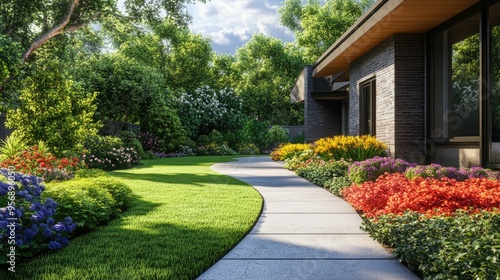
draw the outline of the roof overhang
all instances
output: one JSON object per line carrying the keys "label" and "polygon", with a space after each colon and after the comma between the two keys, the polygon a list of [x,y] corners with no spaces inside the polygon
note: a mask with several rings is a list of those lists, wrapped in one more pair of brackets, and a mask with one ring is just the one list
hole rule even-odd
{"label": "roof overhang", "polygon": [[[311,78],[311,67],[305,67],[296,81],[294,86],[290,93],[290,102],[292,103],[303,102],[306,94],[308,85],[306,81],[309,80],[312,82],[312,86],[311,97],[317,100],[343,100],[348,98],[349,86],[349,82],[337,82],[337,76],[333,75],[327,77]],[[339,76],[345,75],[348,72],[342,72]]]}
{"label": "roof overhang", "polygon": [[[387,39],[396,34],[420,34],[428,31],[470,7],[479,2],[481,0],[379,0],[341,37],[320,57],[314,66],[312,76],[315,77],[326,77],[337,73],[341,73],[349,68],[351,63]],[[348,75],[343,75],[340,80],[348,80]]]}

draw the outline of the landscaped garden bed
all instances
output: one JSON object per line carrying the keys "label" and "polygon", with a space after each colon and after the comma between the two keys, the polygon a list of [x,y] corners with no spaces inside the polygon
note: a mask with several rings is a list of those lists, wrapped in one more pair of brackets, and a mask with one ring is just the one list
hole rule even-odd
{"label": "landscaped garden bed", "polygon": [[401,262],[418,275],[425,279],[500,279],[500,173],[479,167],[456,169],[435,164],[427,165],[419,165],[401,160],[385,157],[385,146],[371,137],[342,136],[322,139],[310,145],[285,144],[272,152],[271,157],[275,160],[285,160],[285,167],[316,184],[323,187],[342,197],[361,213],[363,220],[363,228],[375,239],[386,246]]}
{"label": "landscaped garden bed", "polygon": [[[45,204],[57,201],[53,231],[64,228],[55,224],[59,223],[58,215],[66,213],[72,216],[72,221],[61,219],[63,227],[70,227],[78,234],[70,239],[71,244],[62,249],[52,252],[41,249],[36,256],[20,258],[16,266],[16,279],[192,279],[198,276],[222,257],[245,236],[258,218],[262,204],[262,199],[255,189],[240,181],[211,171],[210,167],[213,163],[233,160],[231,156],[213,157],[191,157],[159,159],[144,161],[140,167],[109,172],[90,170],[76,172],[75,178],[69,181],[47,183],[41,195],[55,198],[45,200]],[[9,277],[7,269],[2,269],[0,278]],[[53,239],[39,243],[41,248]]]}

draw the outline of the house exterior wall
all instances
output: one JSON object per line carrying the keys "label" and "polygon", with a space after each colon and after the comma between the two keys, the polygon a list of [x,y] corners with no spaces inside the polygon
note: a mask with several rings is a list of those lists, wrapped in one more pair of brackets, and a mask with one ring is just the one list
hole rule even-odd
{"label": "house exterior wall", "polygon": [[307,77],[305,80],[306,93],[304,97],[305,129],[305,141],[308,143],[314,142],[320,138],[333,136],[342,134],[342,122],[341,124],[342,105],[341,101],[323,100],[316,100],[312,98],[313,87],[312,70],[312,65],[305,68]]}
{"label": "house exterior wall", "polygon": [[359,90],[360,84],[372,78],[376,78],[376,91],[375,103],[376,127],[375,129],[377,138],[389,146],[389,154],[394,155],[395,141],[394,84],[394,66],[395,50],[394,37],[391,37],[351,64],[350,71],[349,118],[348,131],[349,135],[360,135],[359,122],[360,111],[359,96]]}
{"label": "house exterior wall", "polygon": [[350,73],[349,122],[348,134],[353,135],[359,135],[359,118],[360,114],[359,93],[360,83],[373,78],[376,80],[376,98],[375,102],[376,126],[376,138],[388,145],[391,156],[419,163],[425,163],[425,104],[425,41],[423,35],[394,35],[351,64]]}

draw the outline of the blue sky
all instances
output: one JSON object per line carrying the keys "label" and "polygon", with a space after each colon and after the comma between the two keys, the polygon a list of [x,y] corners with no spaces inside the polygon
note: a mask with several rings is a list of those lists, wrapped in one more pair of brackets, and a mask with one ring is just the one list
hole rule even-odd
{"label": "blue sky", "polygon": [[279,20],[278,8],[281,4],[282,0],[211,0],[204,4],[200,3],[192,4],[188,5],[188,10],[193,18],[190,28],[194,33],[200,33],[211,40],[214,51],[218,53],[228,53],[233,54],[237,48],[241,47],[251,38],[253,34],[259,32],[269,36],[279,38],[286,42],[293,41],[293,33],[280,25]]}

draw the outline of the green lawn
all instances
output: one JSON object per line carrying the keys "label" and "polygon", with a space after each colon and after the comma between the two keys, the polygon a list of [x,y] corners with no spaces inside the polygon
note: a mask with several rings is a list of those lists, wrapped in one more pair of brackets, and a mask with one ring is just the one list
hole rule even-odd
{"label": "green lawn", "polygon": [[16,266],[16,279],[194,279],[222,257],[243,238],[257,220],[262,206],[262,198],[253,188],[235,179],[211,171],[210,166],[216,162],[230,161],[234,157],[228,156],[218,157],[195,157],[173,158],[144,161],[144,165],[133,169],[110,172],[113,177],[119,178],[133,189],[136,199],[132,207],[110,223],[91,232],[72,239],[70,245],[58,252],[40,255],[31,260]]}

